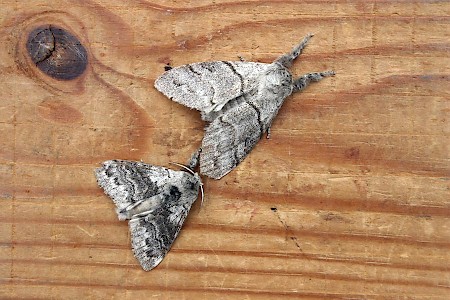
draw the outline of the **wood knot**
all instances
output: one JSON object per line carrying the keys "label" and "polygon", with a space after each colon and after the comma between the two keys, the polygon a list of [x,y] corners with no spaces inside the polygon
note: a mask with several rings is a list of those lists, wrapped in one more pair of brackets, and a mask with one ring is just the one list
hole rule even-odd
{"label": "wood knot", "polygon": [[71,80],[81,75],[85,70],[87,66],[87,51],[81,43],[75,36],[63,29],[52,25],[38,27],[31,31],[28,37],[27,45],[27,49],[30,56],[35,65],[44,73],[54,78],[62,80]]}

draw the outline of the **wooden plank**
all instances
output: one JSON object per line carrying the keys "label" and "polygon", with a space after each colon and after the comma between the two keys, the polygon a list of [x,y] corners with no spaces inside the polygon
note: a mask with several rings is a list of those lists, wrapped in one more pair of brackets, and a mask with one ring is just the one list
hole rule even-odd
{"label": "wooden plank", "polygon": [[[37,0],[30,3],[5,0],[0,10],[0,70],[0,197],[3,205],[0,214],[0,298],[133,298],[274,299],[291,298],[446,299],[450,288],[449,120],[449,1],[337,1],[321,0],[299,1],[183,1],[125,1],[105,0],[59,1]],[[293,68],[294,74],[333,69],[338,74],[287,99],[273,125],[271,139],[262,140],[242,164],[220,181],[204,179],[206,198],[203,206],[196,202],[175,245],[162,264],[148,274],[140,269],[131,252],[127,224],[118,221],[112,204],[97,186],[92,171],[103,160],[115,158],[141,160],[166,167],[170,161],[185,162],[200,144],[204,125],[198,113],[171,102],[153,88],[153,81],[163,72],[165,64],[177,65],[206,60],[236,60],[239,54],[251,61],[270,62],[310,32],[317,34]],[[65,29],[80,41],[88,53],[85,73],[71,80],[55,80],[37,68],[27,52],[28,34],[40,25]]]}

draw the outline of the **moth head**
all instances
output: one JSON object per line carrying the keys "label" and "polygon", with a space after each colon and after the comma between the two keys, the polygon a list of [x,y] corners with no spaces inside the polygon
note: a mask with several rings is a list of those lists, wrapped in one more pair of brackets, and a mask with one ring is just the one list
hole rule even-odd
{"label": "moth head", "polygon": [[118,209],[116,209],[116,212],[118,216],[118,219],[121,221],[123,221],[131,218],[127,213],[126,211],[122,211]]}
{"label": "moth head", "polygon": [[188,182],[192,185],[192,190],[198,191],[199,187],[200,188],[201,194],[201,204],[203,204],[204,198],[204,193],[203,184],[200,177],[198,173],[195,172],[190,168],[184,165],[177,163],[173,162],[169,162],[172,164],[178,166],[182,168],[189,173],[193,175],[191,176],[184,176]]}
{"label": "moth head", "polygon": [[261,91],[268,90],[275,94],[278,94],[287,92],[291,92],[293,84],[292,76],[288,69],[282,66],[277,63],[273,63],[266,71],[265,76],[262,77],[259,84],[260,84],[259,89]]}

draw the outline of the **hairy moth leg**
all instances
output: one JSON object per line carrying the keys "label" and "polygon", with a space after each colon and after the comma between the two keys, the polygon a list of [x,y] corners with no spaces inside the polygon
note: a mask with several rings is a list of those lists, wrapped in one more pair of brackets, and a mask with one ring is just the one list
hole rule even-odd
{"label": "hairy moth leg", "polygon": [[303,49],[304,49],[308,42],[314,34],[310,33],[308,35],[303,38],[301,42],[294,47],[290,53],[287,53],[279,57],[275,62],[277,62],[284,66],[284,67],[288,68],[292,65],[294,60],[301,54]]}
{"label": "hairy moth leg", "polygon": [[321,80],[326,77],[332,76],[336,75],[334,71],[326,71],[324,72],[319,72],[309,73],[302,76],[294,80],[293,85],[293,93],[296,92],[300,91],[304,89],[312,82],[317,82]]}

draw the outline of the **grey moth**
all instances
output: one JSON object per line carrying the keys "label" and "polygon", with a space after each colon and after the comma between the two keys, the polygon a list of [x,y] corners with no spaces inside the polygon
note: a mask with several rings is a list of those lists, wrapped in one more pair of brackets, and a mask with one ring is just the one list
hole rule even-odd
{"label": "grey moth", "polygon": [[102,162],[102,166],[95,171],[98,184],[113,201],[116,206],[116,210],[119,220],[128,220],[131,236],[131,244],[135,256],[144,270],[149,271],[158,265],[168,252],[179,233],[192,205],[198,197],[200,187],[203,194],[201,179],[198,174],[185,167],[186,171],[179,171],[134,161],[118,160],[111,160]]}
{"label": "grey moth", "polygon": [[201,112],[202,119],[208,123],[201,146],[200,163],[200,173],[215,179],[220,179],[234,169],[249,153],[265,133],[269,137],[271,124],[287,96],[308,87],[309,83],[319,81],[325,77],[334,75],[333,71],[309,73],[294,79],[288,69],[300,54],[313,34],[309,34],[288,53],[281,56],[271,64],[241,61],[217,61],[193,63],[170,69],[158,78],[155,83],[155,87],[166,96],[174,101]]}

